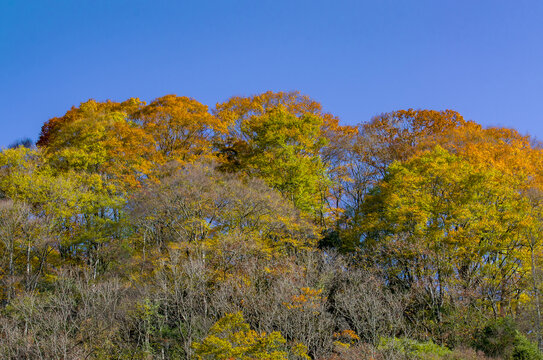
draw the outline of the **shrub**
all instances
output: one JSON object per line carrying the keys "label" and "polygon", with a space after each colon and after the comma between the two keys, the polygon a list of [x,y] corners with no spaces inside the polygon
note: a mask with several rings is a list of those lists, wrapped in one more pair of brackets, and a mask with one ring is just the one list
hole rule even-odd
{"label": "shrub", "polygon": [[455,348],[452,352],[444,357],[445,360],[490,360],[483,352],[475,350],[471,348]]}
{"label": "shrub", "polygon": [[525,336],[521,334],[517,331],[515,338],[515,345],[513,349],[511,358],[514,360],[542,360],[543,356],[535,344],[529,341]]}
{"label": "shrub", "polygon": [[280,332],[273,332],[268,334],[264,332],[259,333],[251,329],[242,316],[241,312],[231,314],[227,314],[212,326],[207,337],[200,343],[196,342],[192,344],[196,352],[196,358],[201,360],[210,359],[240,359],[247,360],[252,359],[285,360],[288,358],[309,359],[306,353],[307,349],[302,344],[296,343],[290,350],[285,346],[286,342]]}
{"label": "shrub", "polygon": [[416,359],[427,360],[440,359],[451,353],[452,351],[445,347],[436,344],[431,341],[425,342],[420,342],[412,339],[404,338],[382,338],[378,347],[378,351],[385,352],[399,353],[409,359]]}
{"label": "shrub", "polygon": [[509,360],[538,360],[543,359],[543,355],[539,351],[536,345],[532,343],[523,335],[518,331],[514,322],[509,318],[499,318],[499,319],[488,322],[486,326],[476,332],[473,345],[475,349],[482,351],[488,356],[493,357],[500,357]]}

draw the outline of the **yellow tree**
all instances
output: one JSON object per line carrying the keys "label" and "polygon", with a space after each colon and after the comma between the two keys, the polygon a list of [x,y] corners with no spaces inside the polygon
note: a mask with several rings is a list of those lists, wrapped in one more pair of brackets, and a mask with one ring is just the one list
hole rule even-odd
{"label": "yellow tree", "polygon": [[543,238],[541,234],[543,234],[543,193],[540,188],[532,187],[525,192],[526,196],[530,203],[530,209],[529,214],[531,218],[526,233],[526,239],[524,257],[523,259],[526,269],[529,269],[530,279],[526,298],[521,302],[527,302],[533,307],[535,315],[532,317],[535,328],[535,334],[539,349],[543,349],[542,317],[541,290],[542,281],[541,270],[543,255]]}
{"label": "yellow tree", "polygon": [[[57,170],[52,168],[39,150],[32,150],[20,147],[16,149],[10,149],[0,152],[0,191],[8,199],[1,220],[5,225],[6,248],[11,260],[16,252],[24,265],[19,265],[24,274],[25,289],[31,289],[36,286],[38,280],[49,268],[51,258],[61,256],[65,260],[83,258],[95,264],[98,259],[90,241],[101,242],[107,241],[115,230],[115,220],[97,217],[97,209],[117,209],[125,202],[118,197],[95,175],[84,176],[73,172],[58,174]],[[10,259],[7,272],[12,275],[17,267]],[[95,184],[94,189],[88,188],[91,183]]]}
{"label": "yellow tree", "polygon": [[[52,119],[45,124],[38,144],[48,158],[53,167],[61,171],[72,170],[101,175],[116,185],[120,189],[138,187],[141,183],[152,179],[154,167],[160,163],[160,159],[156,153],[153,138],[137,125],[129,120],[129,115],[122,104],[108,102],[101,103],[90,100],[81,104],[79,108],[73,108],[62,119]],[[129,110],[133,112],[134,100],[127,105]]]}
{"label": "yellow tree", "polygon": [[541,195],[543,191],[543,153],[542,146],[528,136],[519,134],[516,130],[496,127],[484,128],[480,125],[473,122],[469,122],[460,127],[455,129],[443,138],[443,144],[451,151],[461,155],[471,162],[484,163],[519,181],[509,184],[515,187],[516,191],[523,194],[530,205],[529,217],[524,238],[522,259],[523,269],[530,277],[526,284],[526,289],[519,304],[519,309],[523,309],[533,311],[530,317],[536,330],[536,336],[540,350],[543,346],[541,323],[541,254],[543,254],[543,243],[541,235],[543,220]]}
{"label": "yellow tree", "polygon": [[389,165],[395,161],[404,161],[424,150],[433,148],[436,144],[440,144],[444,135],[465,123],[461,115],[451,110],[442,111],[409,109],[396,111],[379,115],[353,129],[345,129],[342,136],[335,138],[336,156],[332,157],[337,165],[332,166],[337,170],[334,177],[334,186],[331,198],[335,204],[331,207],[337,209],[336,214],[335,236],[328,241],[332,244],[346,251],[353,251],[357,240],[352,231],[354,224],[358,222],[359,210],[368,192],[383,178]]}
{"label": "yellow tree", "polygon": [[510,309],[511,301],[523,288],[525,276],[522,260],[525,229],[529,226],[528,201],[517,190],[523,181],[522,177],[513,177],[496,169],[479,164],[473,164],[461,157],[451,154],[439,146],[432,151],[423,153],[403,163],[395,162],[390,165],[384,178],[366,199],[361,211],[360,230],[361,245],[371,261],[386,269],[391,281],[423,289],[437,321],[441,321],[443,307],[447,296],[453,296],[456,288],[460,296],[483,300],[498,314]]}
{"label": "yellow tree", "polygon": [[111,101],[109,100],[105,102],[98,102],[92,99],[82,104],[78,107],[74,106],[61,117],[55,117],[48,120],[42,127],[39,139],[37,143],[38,147],[48,147],[50,143],[54,138],[59,130],[60,130],[65,126],[78,120],[84,120],[88,115],[89,107],[92,107],[94,112],[107,113],[121,112],[126,114],[130,117],[139,110],[144,103],[136,98],[131,98],[121,103]]}

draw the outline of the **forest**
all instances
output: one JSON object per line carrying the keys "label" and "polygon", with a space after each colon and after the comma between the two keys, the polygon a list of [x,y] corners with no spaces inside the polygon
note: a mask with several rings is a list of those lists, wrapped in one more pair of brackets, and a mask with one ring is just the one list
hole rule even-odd
{"label": "forest", "polygon": [[543,253],[543,147],[535,138],[507,128],[485,127],[451,110],[410,109],[384,113],[353,126],[344,125],[312,98],[297,92],[268,92],[251,96],[235,96],[211,108],[190,97],[167,95],[146,103],[134,97],[122,102],[89,100],[43,123],[38,141],[21,140],[0,151],[0,359],[306,359],[327,360],[464,359],[541,360],[543,347],[541,304]]}

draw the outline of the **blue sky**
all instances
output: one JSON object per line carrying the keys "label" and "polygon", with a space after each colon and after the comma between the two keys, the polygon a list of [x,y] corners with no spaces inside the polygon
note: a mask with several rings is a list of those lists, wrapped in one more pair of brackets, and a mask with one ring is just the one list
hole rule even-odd
{"label": "blue sky", "polygon": [[120,100],[135,96],[146,101],[171,93],[192,97],[211,106],[234,95],[249,95],[268,90],[299,90],[321,102],[324,108],[349,124],[366,121],[376,114],[406,108],[453,109],[482,124],[512,127],[543,140],[543,0],[443,0],[302,1],[298,0],[144,1],[104,0],[0,0],[0,148],[22,137],[37,138],[43,122],[90,98]]}

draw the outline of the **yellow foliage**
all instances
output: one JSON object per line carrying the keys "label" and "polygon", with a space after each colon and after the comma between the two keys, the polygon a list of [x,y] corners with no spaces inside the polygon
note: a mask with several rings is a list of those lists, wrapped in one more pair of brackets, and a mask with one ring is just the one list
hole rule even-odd
{"label": "yellow foliage", "polygon": [[241,312],[231,314],[227,314],[213,325],[209,331],[208,336],[201,341],[193,343],[193,347],[195,351],[197,359],[202,360],[206,359],[213,360],[228,359],[251,360],[257,359],[276,360],[283,360],[290,359],[289,352],[294,358],[303,359],[310,359],[307,355],[307,349],[303,345],[298,343],[289,348],[286,345],[286,341],[279,332],[273,332],[268,334],[264,332],[259,333],[251,329],[244,319]]}

